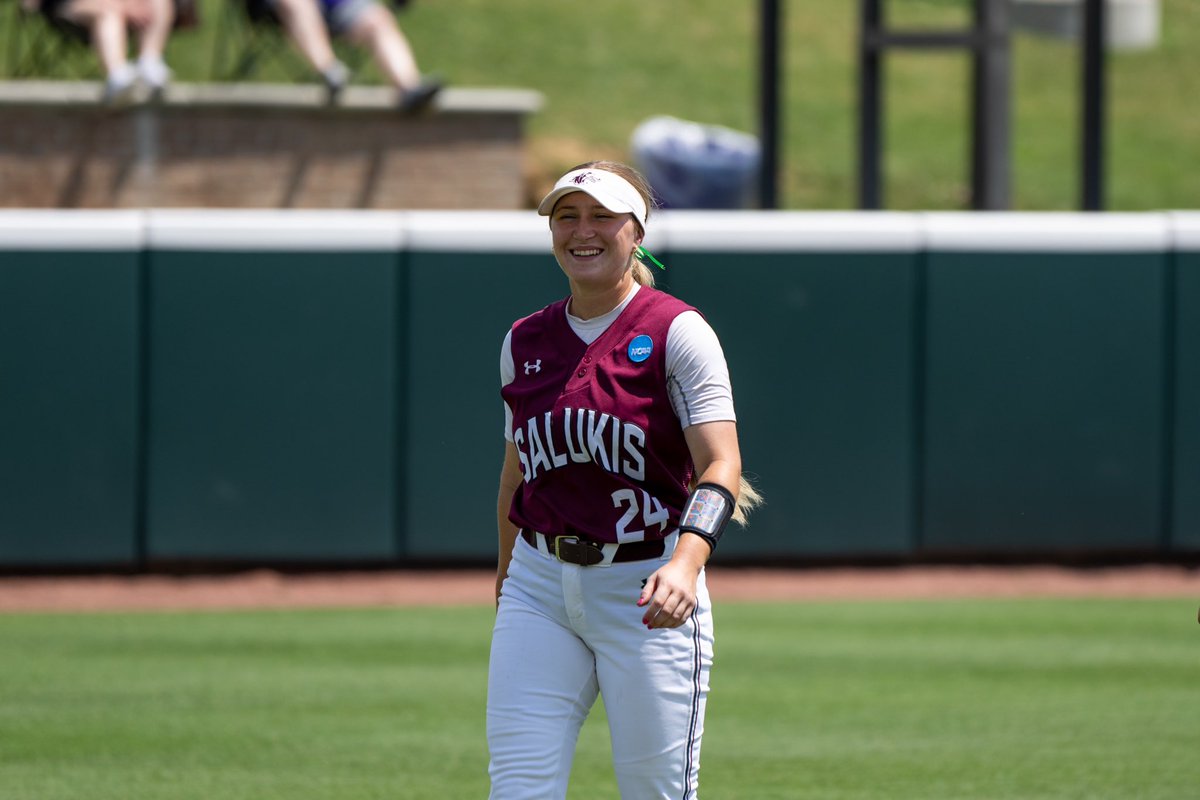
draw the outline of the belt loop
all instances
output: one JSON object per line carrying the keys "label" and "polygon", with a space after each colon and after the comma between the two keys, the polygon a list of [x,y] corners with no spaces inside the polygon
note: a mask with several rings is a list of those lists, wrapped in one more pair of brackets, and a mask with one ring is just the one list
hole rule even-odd
{"label": "belt loop", "polygon": [[548,545],[547,537],[540,532],[532,531],[526,529],[522,529],[519,534],[523,538],[532,545],[542,556],[553,557],[553,553]]}
{"label": "belt loop", "polygon": [[598,566],[611,566],[618,550],[620,545],[611,543],[607,543],[602,546],[603,560]]}

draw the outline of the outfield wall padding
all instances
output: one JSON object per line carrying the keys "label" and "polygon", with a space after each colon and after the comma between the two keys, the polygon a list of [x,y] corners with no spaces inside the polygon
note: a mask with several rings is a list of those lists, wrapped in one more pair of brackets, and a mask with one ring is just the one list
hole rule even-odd
{"label": "outfield wall padding", "polygon": [[51,215],[0,212],[0,565],[51,563],[73,566],[130,567],[139,559],[138,529],[141,498],[139,480],[142,410],[140,395],[140,293],[144,220],[134,212],[67,212]]}
{"label": "outfield wall padding", "polygon": [[[77,566],[147,568],[173,563],[378,564],[485,561],[495,557],[495,483],[503,454],[499,346],[511,322],[566,294],[566,282],[552,259],[546,220],[531,212],[152,211],[0,213],[0,568]],[[728,561],[1096,555],[1181,558],[1200,548],[1200,214],[985,214],[661,212],[646,243],[668,267],[661,284],[702,311],[719,334],[731,366],[745,469],[767,497],[750,530],[727,535],[717,559]]]}
{"label": "outfield wall padding", "polygon": [[954,552],[1155,551],[1163,544],[1165,466],[1163,456],[1165,442],[1167,226],[1164,218],[1135,215],[1075,216],[1013,215],[965,219],[932,215],[927,221],[922,507],[921,550]]}
{"label": "outfield wall padding", "polygon": [[263,214],[246,239],[237,238],[247,217],[238,211],[204,215],[164,212],[151,216],[147,326],[149,387],[146,520],[146,556],[152,561],[222,560],[267,561],[386,561],[400,558],[395,515],[398,488],[395,439],[398,373],[406,367],[397,336],[401,226],[392,214]]}
{"label": "outfield wall padding", "polygon": [[1174,550],[1200,551],[1200,213],[1176,213],[1171,216],[1173,236],[1174,276],[1172,311],[1174,315],[1172,362],[1175,366],[1173,400],[1171,407],[1173,427],[1169,453],[1173,474],[1169,504],[1170,520],[1170,546]]}

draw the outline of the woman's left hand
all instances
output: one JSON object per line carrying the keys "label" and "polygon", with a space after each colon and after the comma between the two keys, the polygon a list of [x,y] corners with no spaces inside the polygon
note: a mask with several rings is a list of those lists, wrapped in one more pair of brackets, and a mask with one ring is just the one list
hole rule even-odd
{"label": "woman's left hand", "polygon": [[682,534],[679,539],[671,560],[648,578],[638,601],[638,606],[645,609],[642,622],[650,629],[679,627],[689,618],[696,606],[697,582],[709,554],[709,545],[697,536]]}
{"label": "woman's left hand", "polygon": [[671,561],[649,577],[638,601],[638,606],[646,609],[642,620],[648,629],[678,627],[689,617],[696,605],[697,573],[688,566]]}

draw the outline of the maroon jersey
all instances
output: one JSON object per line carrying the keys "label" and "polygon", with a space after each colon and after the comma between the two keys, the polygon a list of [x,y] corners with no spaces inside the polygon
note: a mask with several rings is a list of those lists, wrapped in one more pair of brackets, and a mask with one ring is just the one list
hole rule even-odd
{"label": "maroon jersey", "polygon": [[662,292],[643,286],[609,328],[590,347],[568,326],[565,299],[515,323],[510,340],[516,378],[500,392],[513,413],[513,440],[518,451],[524,480],[514,495],[508,518],[518,526],[552,535],[581,535],[598,542],[627,542],[661,538],[676,529],[694,469],[683,433],[668,396],[665,356],[667,334],[674,318],[692,307]]}

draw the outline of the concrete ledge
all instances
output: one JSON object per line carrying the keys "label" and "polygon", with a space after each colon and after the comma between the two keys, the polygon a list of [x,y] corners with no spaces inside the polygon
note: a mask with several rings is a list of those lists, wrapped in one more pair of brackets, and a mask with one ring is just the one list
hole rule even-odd
{"label": "concrete ledge", "polygon": [[528,206],[523,176],[523,122],[542,105],[541,95],[530,90],[447,88],[427,113],[409,117],[398,112],[395,92],[387,87],[350,87],[332,104],[321,86],[285,84],[176,84],[156,99],[144,95],[116,108],[100,104],[101,86],[98,82],[0,81],[0,206],[35,208],[113,208],[168,207],[415,209],[514,209]]}
{"label": "concrete ledge", "polygon": [[[335,104],[327,102],[325,89],[317,84],[215,83],[185,83],[170,85],[160,98],[155,99],[144,93],[135,97],[134,102],[121,107],[134,107],[144,105],[171,106],[196,106],[230,108],[322,108],[341,111],[358,110],[381,111],[396,110],[396,92],[383,86],[349,86]],[[544,100],[537,91],[513,88],[460,88],[448,87],[435,99],[433,113],[504,113],[527,115],[539,111]],[[24,80],[20,81],[0,81],[0,107],[39,107],[100,103],[103,86],[99,81],[56,81]]]}

